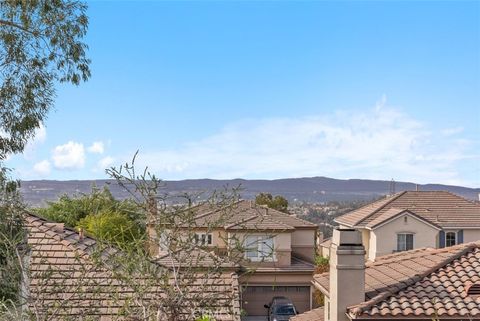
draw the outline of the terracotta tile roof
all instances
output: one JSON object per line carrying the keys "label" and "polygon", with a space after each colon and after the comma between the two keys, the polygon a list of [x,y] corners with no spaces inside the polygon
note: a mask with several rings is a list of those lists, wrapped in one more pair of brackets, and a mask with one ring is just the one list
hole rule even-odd
{"label": "terracotta tile roof", "polygon": [[[132,311],[137,311],[139,307],[134,304],[130,305],[125,304],[131,299],[136,286],[142,287],[148,297],[153,300],[165,294],[156,282],[166,281],[143,278],[138,282],[147,282],[141,284],[125,283],[120,279],[113,276],[115,267],[108,268],[108,258],[123,254],[114,248],[107,248],[97,255],[96,250],[99,246],[96,240],[89,237],[81,239],[75,231],[53,224],[33,215],[26,215],[26,223],[30,253],[28,288],[30,309],[49,319],[56,320],[66,318],[91,317],[95,319],[110,320],[125,311],[126,307]],[[194,277],[188,281],[189,295],[203,295],[207,298],[217,297],[213,305],[216,314],[215,318],[221,320],[239,320],[238,279],[236,273],[222,273],[214,279],[206,279],[202,277]],[[107,266],[92,264],[96,258],[107,261]],[[179,308],[179,314],[184,313]]]}
{"label": "terracotta tile roof", "polygon": [[394,213],[390,209],[407,210],[430,222],[443,228],[468,227],[480,227],[480,204],[466,199],[446,191],[404,191],[377,201],[334,219],[338,223],[350,226],[362,227],[366,226],[377,225],[383,220],[388,220]]}
{"label": "terracotta tile roof", "polygon": [[153,258],[154,262],[166,267],[183,267],[188,266],[205,267],[220,266],[226,269],[234,270],[239,267],[239,265],[228,260],[228,258],[224,256],[217,255],[211,251],[202,250],[197,248],[187,252],[183,252],[173,253],[172,255],[166,254],[159,254],[159,256],[154,259]]}
{"label": "terracotta tile roof", "polygon": [[222,224],[225,229],[249,229],[282,230],[293,230],[299,228],[305,228],[316,229],[317,225],[294,216],[264,206],[256,205],[253,201],[241,200],[232,205],[223,207],[219,207],[204,205],[191,209],[197,213],[195,223],[196,227],[210,227],[214,225]]}
{"label": "terracotta tile roof", "polygon": [[314,309],[290,318],[290,321],[324,321],[324,310],[323,306],[318,308]]}
{"label": "terracotta tile roof", "polygon": [[[431,318],[435,310],[439,316],[471,316],[480,317],[480,297],[468,297],[465,288],[480,281],[480,241],[441,249],[431,249],[425,248],[384,256],[373,262],[366,264],[365,277],[365,301],[349,308],[349,312],[352,318],[357,319],[403,317],[416,318]],[[314,284],[328,296],[329,286],[329,273],[314,276]]]}

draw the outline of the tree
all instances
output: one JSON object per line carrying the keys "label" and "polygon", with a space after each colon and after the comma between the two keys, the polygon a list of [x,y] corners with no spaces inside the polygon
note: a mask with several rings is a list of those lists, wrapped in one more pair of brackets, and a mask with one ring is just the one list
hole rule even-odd
{"label": "tree", "polygon": [[58,201],[48,202],[47,208],[39,208],[35,210],[39,215],[54,222],[65,223],[68,227],[75,228],[82,228],[93,236],[102,240],[108,241],[122,245],[127,245],[136,239],[141,239],[145,233],[145,223],[142,218],[138,216],[138,206],[131,201],[115,199],[106,185],[102,190],[93,185],[91,193],[70,196],[67,194],[62,195]]}
{"label": "tree", "polygon": [[63,82],[78,85],[81,81],[85,81],[90,77],[89,60],[86,56],[87,45],[82,40],[86,33],[88,25],[88,19],[86,15],[86,4],[80,1],[72,0],[0,0],[0,123],[2,130],[0,134],[0,161],[5,159],[8,154],[22,152],[28,139],[34,135],[36,129],[40,127],[48,112],[52,108],[55,95],[55,82]]}
{"label": "tree", "polygon": [[278,195],[274,197],[269,193],[261,193],[256,196],[255,200],[256,204],[261,205],[265,205],[270,208],[278,210],[285,213],[288,213],[288,200],[286,199],[282,196]]}
{"label": "tree", "polygon": [[77,226],[84,229],[98,239],[112,243],[122,247],[123,246],[127,246],[132,243],[142,240],[144,236],[144,229],[137,225],[133,220],[123,213],[111,211],[104,211],[98,214],[91,214],[82,219],[78,222]]}
{"label": "tree", "polygon": [[20,270],[20,263],[17,259],[23,255],[25,248],[25,231],[23,227],[23,219],[22,215],[24,208],[15,183],[8,178],[6,169],[1,169],[0,180],[0,302],[17,300],[16,299],[21,277]]}

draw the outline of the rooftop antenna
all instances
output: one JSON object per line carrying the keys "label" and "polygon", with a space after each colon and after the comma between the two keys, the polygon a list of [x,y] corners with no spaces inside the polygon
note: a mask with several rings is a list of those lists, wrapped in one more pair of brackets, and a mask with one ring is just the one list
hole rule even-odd
{"label": "rooftop antenna", "polygon": [[392,177],[389,188],[389,193],[390,195],[394,195],[395,193],[395,185],[396,183],[394,179]]}

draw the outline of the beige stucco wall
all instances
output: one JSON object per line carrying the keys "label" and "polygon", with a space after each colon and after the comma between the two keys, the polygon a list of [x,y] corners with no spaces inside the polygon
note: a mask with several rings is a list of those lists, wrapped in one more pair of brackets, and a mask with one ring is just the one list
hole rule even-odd
{"label": "beige stucco wall", "polygon": [[[397,233],[414,233],[413,248],[430,247],[437,247],[438,237],[438,230],[411,215],[404,214],[392,221],[370,232],[370,242],[369,259],[372,260],[379,256],[383,255],[390,254],[397,249]],[[408,219],[405,221],[405,216]]]}
{"label": "beige stucco wall", "polygon": [[365,256],[368,258],[370,246],[370,230],[364,229],[359,229],[362,235],[362,243],[364,247],[366,252]]}
{"label": "beige stucco wall", "polygon": [[370,231],[369,235],[369,239],[368,243],[369,245],[369,249],[366,253],[367,257],[367,260],[373,261],[375,259],[377,251],[377,235],[372,231]]}
{"label": "beige stucco wall", "polygon": [[319,255],[325,258],[329,258],[330,254],[330,248],[326,246],[320,246],[319,249]]}
{"label": "beige stucco wall", "polygon": [[295,230],[291,235],[291,242],[292,246],[314,246],[315,240],[315,230]]}
{"label": "beige stucco wall", "polygon": [[312,262],[314,261],[315,242],[316,230],[295,230],[291,235],[291,251],[297,256],[302,259]]}
{"label": "beige stucco wall", "polygon": [[463,232],[463,239],[465,243],[468,242],[480,241],[480,229],[464,229]]}

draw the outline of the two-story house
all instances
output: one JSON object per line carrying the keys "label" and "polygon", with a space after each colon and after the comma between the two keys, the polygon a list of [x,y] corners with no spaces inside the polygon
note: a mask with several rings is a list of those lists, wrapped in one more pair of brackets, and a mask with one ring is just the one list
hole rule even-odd
{"label": "two-story house", "polygon": [[[154,279],[154,274],[142,275],[131,272],[140,267],[129,266],[129,268],[112,258],[125,256],[124,252],[112,246],[105,248],[105,244],[93,238],[66,227],[61,223],[51,222],[32,214],[25,214],[25,225],[28,238],[28,250],[22,261],[21,298],[23,314],[10,317],[17,320],[100,320],[104,321],[149,319],[166,320],[173,315],[164,313],[170,309],[159,302],[165,302],[165,273]],[[224,272],[216,275],[216,279],[212,281],[209,276],[200,273],[194,281],[183,285],[183,294],[190,296],[191,306],[184,310],[180,305],[174,315],[182,320],[193,320],[191,313],[215,315],[215,320],[232,321],[240,321],[238,275],[228,267]],[[156,267],[169,268],[168,262],[143,261],[152,263],[151,273],[156,272]],[[177,281],[171,275],[170,282],[172,288]],[[207,306],[210,310],[205,309],[200,303]],[[123,274],[122,269],[130,271]],[[197,294],[200,288],[203,293]]]}
{"label": "two-story house", "polygon": [[[240,269],[237,271],[241,288],[241,307],[247,315],[251,316],[267,314],[263,304],[268,304],[274,296],[284,296],[290,298],[300,312],[311,310],[312,305],[311,284],[314,268],[315,242],[317,230],[317,225],[282,212],[262,206],[256,205],[253,201],[241,200],[225,207],[205,204],[190,209],[194,212],[193,219],[185,227],[190,234],[193,230],[195,234],[195,241],[202,243],[206,248],[210,248],[218,255],[239,255]],[[152,238],[158,240],[152,254],[162,255],[162,236],[157,237],[152,227],[149,233]]]}
{"label": "two-story house", "polygon": [[463,243],[459,245],[437,249],[433,248],[425,248],[400,252],[383,256],[372,262],[365,262],[365,249],[362,243],[362,233],[352,229],[335,229],[333,233],[330,250],[330,267],[329,272],[314,275],[313,285],[324,295],[324,306],[296,316],[289,320],[294,321],[356,321],[379,320],[412,320],[423,321],[440,320],[463,321],[480,319],[480,242]]}
{"label": "two-story house", "polygon": [[343,228],[354,228],[362,232],[362,242],[365,247],[367,259],[372,261],[380,256],[423,247],[440,248],[451,246],[458,244],[480,240],[480,204],[466,199],[446,191],[405,191],[384,198],[336,218],[335,221]]}

